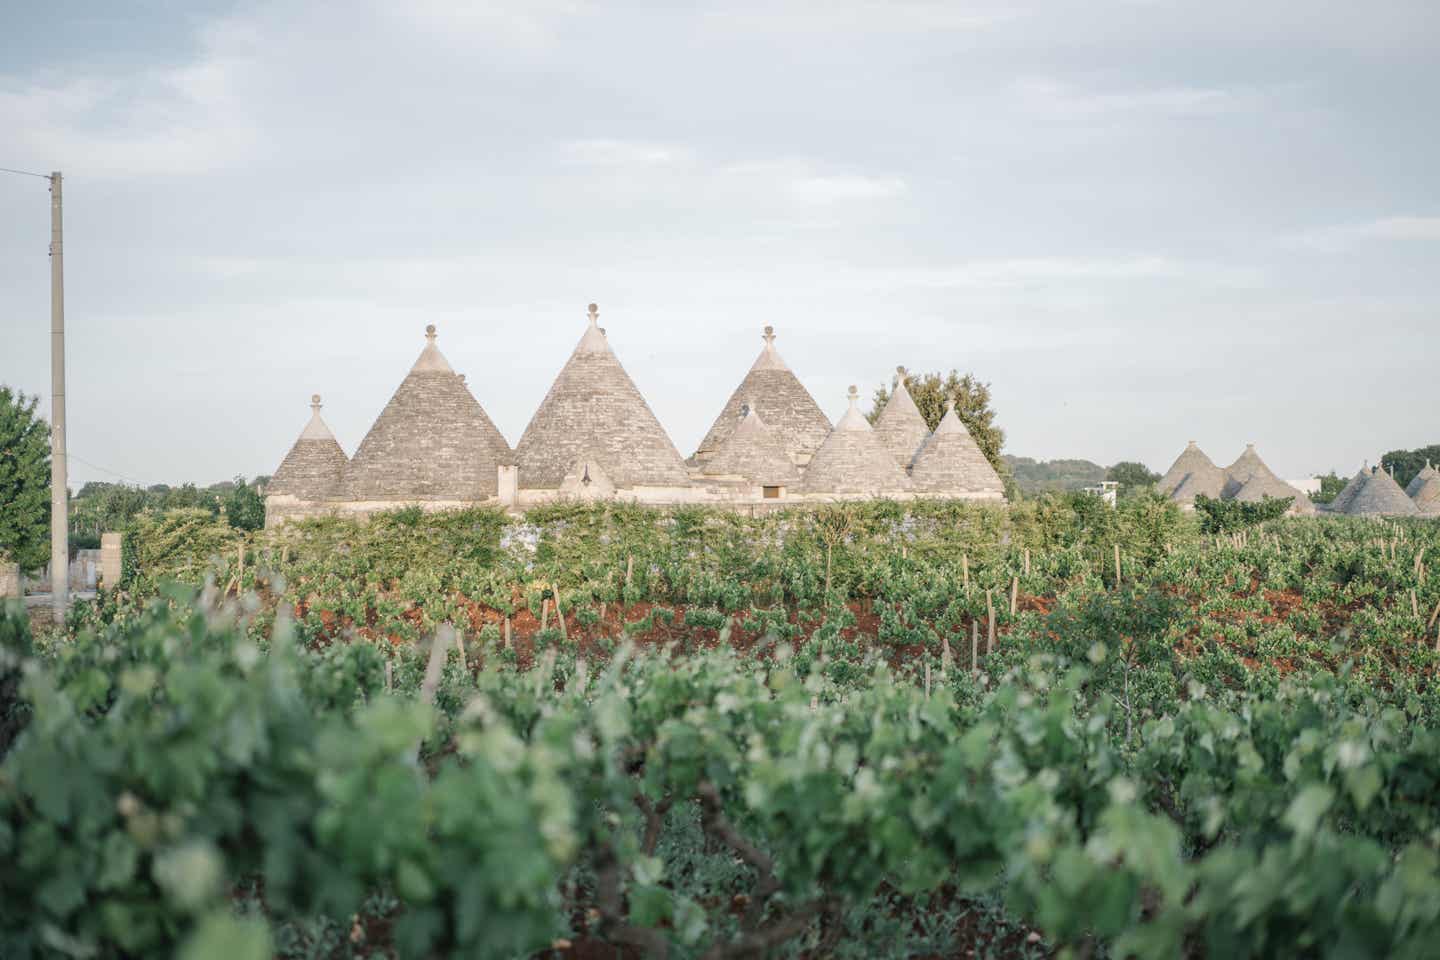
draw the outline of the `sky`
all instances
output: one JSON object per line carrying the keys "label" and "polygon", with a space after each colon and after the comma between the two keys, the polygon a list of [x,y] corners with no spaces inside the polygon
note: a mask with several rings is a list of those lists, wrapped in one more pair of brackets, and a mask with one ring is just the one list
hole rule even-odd
{"label": "sky", "polygon": [[[1223,467],[1252,442],[1282,477],[1353,472],[1385,451],[1440,442],[1440,122],[1440,5],[1431,0],[1109,0],[596,3],[549,0],[240,3],[211,0],[0,3],[0,167],[64,172],[70,481],[209,482],[273,472],[307,421],[311,393],[351,455],[437,325],[440,347],[513,446],[585,327],[586,303],[597,301],[612,346],[684,456],[690,454],[760,350],[762,326],[775,325],[778,349],[833,420],[844,412],[849,383],[867,395],[901,363],[916,371],[959,369],[990,383],[1008,454],[1143,462],[1162,472],[1192,438]],[[0,380],[49,402],[49,203],[43,180],[0,173]]]}

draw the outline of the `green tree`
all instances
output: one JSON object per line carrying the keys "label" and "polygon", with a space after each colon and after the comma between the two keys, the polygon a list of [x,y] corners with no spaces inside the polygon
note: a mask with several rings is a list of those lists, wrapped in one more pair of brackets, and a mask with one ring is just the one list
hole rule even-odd
{"label": "green tree", "polygon": [[1309,496],[1313,504],[1327,504],[1332,502],[1349,482],[1347,478],[1340,477],[1332,471],[1327,475],[1322,475],[1317,478],[1320,483],[1319,491]]}
{"label": "green tree", "polygon": [[[995,425],[995,417],[989,384],[980,381],[970,372],[962,376],[952,369],[946,376],[936,372],[908,376],[907,389],[932,432],[943,417],[947,400],[954,402],[957,415],[998,473],[1008,479],[1010,472],[1001,455],[1005,437],[1004,431]],[[874,391],[872,411],[866,417],[873,424],[883,410],[893,392],[893,384],[881,385]]]}
{"label": "green tree", "polygon": [[1119,498],[1126,498],[1150,489],[1160,480],[1160,475],[1153,472],[1141,462],[1123,461],[1110,467],[1106,474],[1106,479],[1120,483],[1118,494]]}
{"label": "green tree", "polygon": [[1385,470],[1393,472],[1395,481],[1402,487],[1407,486],[1414,477],[1428,462],[1434,465],[1440,465],[1440,443],[1411,450],[1395,450],[1382,455],[1381,465]]}
{"label": "green tree", "polygon": [[37,415],[38,397],[29,397],[4,385],[0,385],[0,555],[7,556],[25,570],[34,570],[44,565],[49,556],[50,522],[50,457],[48,424]]}
{"label": "green tree", "polygon": [[265,508],[264,501],[255,487],[246,482],[244,478],[237,476],[229,493],[224,500],[226,515],[229,523],[235,528],[253,531],[263,528],[265,519]]}
{"label": "green tree", "polygon": [[1196,511],[1201,521],[1201,532],[1208,534],[1230,532],[1283,517],[1294,502],[1294,497],[1277,498],[1266,496],[1259,502],[1249,502],[1232,499],[1227,500],[1208,497],[1202,494],[1196,497],[1195,504]]}

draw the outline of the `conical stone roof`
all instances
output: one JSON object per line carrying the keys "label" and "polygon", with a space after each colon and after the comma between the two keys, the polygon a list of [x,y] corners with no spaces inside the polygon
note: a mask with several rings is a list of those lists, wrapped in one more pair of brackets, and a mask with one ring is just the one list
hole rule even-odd
{"label": "conical stone roof", "polygon": [[1420,485],[1412,496],[1412,500],[1421,514],[1427,516],[1440,516],[1440,472],[1435,475],[1426,478]]}
{"label": "conical stone roof", "polygon": [[320,414],[321,398],[317,393],[311,398],[312,417],[297,440],[273,475],[265,490],[266,494],[285,494],[308,500],[332,499],[342,495],[344,475],[349,461]]}
{"label": "conical stone roof", "polygon": [[387,501],[482,500],[498,495],[497,466],[514,462],[507,442],[436,346],[434,325],[426,326],[426,346],[362,442],[346,473],[346,488],[350,499]]}
{"label": "conical stone roof", "polygon": [[1005,485],[949,403],[942,420],[917,453],[911,471],[911,479],[916,493],[940,496],[1003,497]]}
{"label": "conical stone roof", "polygon": [[1327,506],[1327,511],[1335,513],[1345,513],[1349,505],[1364,484],[1368,476],[1368,469],[1362,468],[1346,485]]}
{"label": "conical stone roof", "polygon": [[559,489],[568,471],[588,452],[604,464],[609,477],[617,488],[644,486],[686,486],[690,475],[681,456],[611,349],[603,330],[598,327],[598,307],[591,303],[587,329],[535,413],[515,449],[522,489]]}
{"label": "conical stone roof", "polygon": [[1429,481],[1440,480],[1440,471],[1436,471],[1427,459],[1426,464],[1412,479],[1405,489],[1405,493],[1413,499],[1416,498],[1417,494]]}
{"label": "conical stone roof", "polygon": [[1212,498],[1219,498],[1225,486],[1226,480],[1225,473],[1191,440],[1157,485],[1157,490],[1178,503],[1192,504],[1199,494]]}
{"label": "conical stone roof", "polygon": [[799,488],[800,492],[810,494],[852,496],[873,496],[909,492],[912,487],[910,479],[881,442],[858,407],[858,389],[852,385],[849,390],[849,409],[816,452],[806,469]]}
{"label": "conical stone roof", "polygon": [[906,370],[902,367],[897,367],[897,378],[894,390],[873,426],[875,433],[882,443],[892,454],[902,468],[909,468],[930,434],[929,427],[906,387]]}
{"label": "conical stone roof", "polygon": [[1350,515],[1369,516],[1412,516],[1419,513],[1418,507],[1387,472],[1378,467],[1373,469],[1344,512]]}
{"label": "conical stone roof", "polygon": [[1314,512],[1314,506],[1305,494],[1277,477],[1258,455],[1253,444],[1247,444],[1246,449],[1239,458],[1225,470],[1226,482],[1221,494],[1223,499],[1238,499],[1243,491],[1247,502],[1259,502],[1267,497],[1280,499],[1289,498],[1294,500],[1289,512],[1307,514]]}
{"label": "conical stone roof", "polygon": [[800,473],[791,460],[782,438],[764,422],[753,406],[747,406],[740,423],[726,438],[705,465],[703,472],[708,476],[738,476],[758,485],[793,485],[799,481]]}
{"label": "conical stone roof", "polygon": [[767,325],[764,329],[764,347],[749,371],[729,399],[695,453],[695,461],[702,464],[714,456],[723,441],[741,422],[741,406],[747,403],[780,438],[792,460],[803,465],[822,444],[831,431],[831,423],[819,406],[776,351],[774,328]]}

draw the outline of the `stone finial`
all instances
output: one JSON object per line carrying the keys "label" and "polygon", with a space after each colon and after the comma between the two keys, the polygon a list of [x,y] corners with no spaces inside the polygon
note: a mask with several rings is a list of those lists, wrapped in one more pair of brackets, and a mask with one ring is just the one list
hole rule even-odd
{"label": "stone finial", "polygon": [[855,409],[858,403],[859,395],[858,389],[856,385],[850,385],[848,389],[848,398],[851,409]]}
{"label": "stone finial", "polygon": [[903,385],[907,382],[908,375],[904,366],[897,366],[896,371],[898,382]]}
{"label": "stone finial", "polygon": [[321,397],[318,393],[312,395],[310,405],[313,412],[318,413],[322,406]]}
{"label": "stone finial", "polygon": [[769,325],[765,325],[762,338],[768,346],[773,346],[776,335],[775,335],[773,326]]}
{"label": "stone finial", "polygon": [[588,318],[590,326],[595,327],[598,323],[598,305],[592,302],[588,306]]}
{"label": "stone finial", "polygon": [[437,338],[436,327],[434,324],[428,324],[425,329],[426,340],[433,344]]}

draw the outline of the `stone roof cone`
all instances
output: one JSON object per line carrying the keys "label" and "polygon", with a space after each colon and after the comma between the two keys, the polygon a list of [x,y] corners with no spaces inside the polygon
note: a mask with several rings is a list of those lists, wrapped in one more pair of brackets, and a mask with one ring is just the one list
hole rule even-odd
{"label": "stone roof cone", "polygon": [[1239,458],[1225,470],[1225,484],[1220,496],[1225,499],[1239,499],[1243,491],[1245,502],[1259,502],[1266,497],[1294,499],[1290,512],[1301,513],[1314,513],[1314,506],[1302,492],[1277,477],[1256,453],[1254,444],[1247,444],[1246,449]]}
{"label": "stone roof cone", "polygon": [[437,348],[435,325],[426,326],[426,346],[363,440],[347,472],[346,487],[351,500],[482,500],[498,495],[497,466],[514,462],[509,445],[464,383]]}
{"label": "stone roof cone", "polygon": [[799,481],[800,474],[790,457],[783,440],[775,430],[765,423],[753,405],[745,404],[740,422],[728,435],[705,465],[703,472],[708,476],[738,476],[758,485],[793,485]]}
{"label": "stone roof cone", "polygon": [[1413,499],[1417,496],[1418,492],[1429,482],[1433,480],[1440,480],[1440,471],[1436,471],[1428,460],[1425,465],[1412,479],[1405,489],[1405,493]]}
{"label": "stone roof cone", "polygon": [[874,429],[878,437],[903,468],[909,468],[930,435],[929,427],[906,387],[907,374],[904,367],[896,367],[897,377],[893,392],[874,424]]}
{"label": "stone roof cone", "polygon": [[1440,516],[1440,471],[1436,471],[1427,463],[1426,467],[1418,474],[1406,488],[1421,514],[1427,516]]}
{"label": "stone roof cone", "polygon": [[1226,483],[1225,473],[1191,440],[1157,485],[1157,491],[1168,496],[1177,503],[1192,504],[1199,494],[1212,498],[1219,498]]}
{"label": "stone roof cone", "polygon": [[316,394],[311,397],[312,416],[297,440],[273,475],[266,489],[267,494],[288,494],[304,500],[331,499],[342,495],[344,475],[349,461],[320,414],[322,405],[320,395]]}
{"label": "stone roof cone", "polygon": [[1348,515],[1371,516],[1412,516],[1419,513],[1419,509],[1398,484],[1385,470],[1377,467],[1372,470],[1362,486],[1351,500],[1345,511]]}
{"label": "stone roof cone", "polygon": [[817,403],[776,351],[774,327],[766,326],[763,334],[764,346],[751,368],[729,399],[695,453],[694,460],[702,465],[715,454],[724,440],[741,422],[741,406],[747,403],[780,438],[791,458],[797,464],[804,465],[831,432],[831,423]]}
{"label": "stone roof cone", "polygon": [[956,413],[953,402],[948,402],[944,416],[934,432],[930,435],[914,458],[911,477],[916,493],[947,497],[965,496],[1004,499],[1004,483]]}
{"label": "stone roof cone", "polygon": [[604,464],[608,478],[619,488],[639,486],[687,486],[690,475],[678,451],[610,347],[603,329],[598,326],[598,306],[590,303],[587,328],[528,425],[515,450],[521,489],[558,489],[573,466],[585,456]]}
{"label": "stone roof cone", "polygon": [[880,440],[858,407],[858,389],[852,385],[849,389],[849,408],[814,455],[807,468],[799,488],[801,493],[841,495],[882,495],[908,492],[913,488],[910,479]]}
{"label": "stone roof cone", "polygon": [[1326,508],[1329,512],[1344,513],[1369,476],[1368,463],[1347,484],[1336,496]]}

